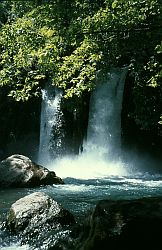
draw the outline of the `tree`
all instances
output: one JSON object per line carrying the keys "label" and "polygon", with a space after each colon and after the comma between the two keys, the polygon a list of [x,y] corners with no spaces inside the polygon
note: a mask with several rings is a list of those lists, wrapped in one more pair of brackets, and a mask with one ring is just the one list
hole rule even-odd
{"label": "tree", "polygon": [[11,96],[18,100],[27,100],[32,96],[36,96],[40,94],[40,90],[47,79],[52,79],[52,84],[65,89],[65,97],[80,96],[83,91],[89,91],[94,88],[96,73],[100,71],[107,72],[109,68],[118,66],[121,62],[131,64],[134,69],[135,73],[139,75],[141,65],[144,65],[148,52],[150,57],[158,39],[148,42],[148,39],[152,33],[152,27],[158,24],[158,21],[161,11],[158,0],[137,1],[115,0],[109,1],[83,0],[85,1],[78,0],[70,2],[64,0],[54,1],[44,1],[39,5],[34,1],[21,1],[12,3],[12,16],[16,17],[2,27],[0,33],[0,49],[1,53],[0,64],[0,85],[9,87]]}

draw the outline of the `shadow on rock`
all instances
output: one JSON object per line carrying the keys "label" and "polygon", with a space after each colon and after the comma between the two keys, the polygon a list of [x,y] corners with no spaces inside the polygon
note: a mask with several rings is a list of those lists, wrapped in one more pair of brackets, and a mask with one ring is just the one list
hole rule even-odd
{"label": "shadow on rock", "polygon": [[54,171],[49,171],[48,169],[33,162],[27,157],[22,155],[17,155],[17,154],[11,156],[0,162],[0,188],[7,188],[11,187],[15,188],[24,187],[36,187],[42,185],[62,184],[64,183],[62,179],[56,175]]}
{"label": "shadow on rock", "polygon": [[123,249],[127,250],[134,249],[148,249],[152,250],[155,249],[160,249],[161,241],[162,215],[162,198],[146,198],[134,200],[119,200],[115,201],[109,200],[103,200],[98,203],[94,211],[91,215],[86,221],[83,226],[82,233],[76,247],[77,250],[96,250],[100,249],[105,250],[119,250]]}

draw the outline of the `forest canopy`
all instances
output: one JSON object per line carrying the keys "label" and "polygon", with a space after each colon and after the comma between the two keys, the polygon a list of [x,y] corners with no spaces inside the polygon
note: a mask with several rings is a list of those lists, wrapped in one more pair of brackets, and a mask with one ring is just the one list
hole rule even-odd
{"label": "forest canopy", "polygon": [[31,0],[29,1],[1,1],[0,8],[0,88],[8,88],[8,94],[18,101],[27,101],[29,98],[41,95],[41,90],[47,81],[54,85],[63,89],[65,98],[76,96],[80,97],[85,91],[91,91],[95,85],[98,74],[104,75],[111,68],[128,66],[130,74],[134,80],[133,91],[135,109],[133,115],[137,123],[141,124],[145,129],[148,125],[148,112],[146,116],[146,107],[151,114],[152,120],[149,121],[150,124],[158,122],[162,113],[160,109],[162,105],[162,56],[162,39],[161,35],[162,23],[162,4],[160,0],[78,0],[71,1],[63,0],[43,0],[41,1]]}

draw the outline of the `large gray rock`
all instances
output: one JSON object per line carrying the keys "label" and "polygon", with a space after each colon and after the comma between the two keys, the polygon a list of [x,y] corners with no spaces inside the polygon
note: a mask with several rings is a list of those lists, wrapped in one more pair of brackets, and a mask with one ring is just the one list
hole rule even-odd
{"label": "large gray rock", "polygon": [[42,166],[38,165],[30,160],[28,157],[21,155],[16,154],[11,156],[0,162],[0,188],[13,187],[34,187],[42,185],[61,184],[63,184],[63,180],[60,178],[56,176],[55,172],[51,171],[50,171],[46,168]]}
{"label": "large gray rock", "polygon": [[147,249],[151,250],[156,249],[161,249],[162,216],[162,197],[157,197],[155,198],[146,198],[134,200],[103,200],[98,203],[94,211],[88,218],[84,224],[82,233],[78,242],[75,249],[82,250],[96,250],[100,249],[105,250],[119,250],[123,249],[127,250],[134,249],[138,249],[140,250]]}
{"label": "large gray rock", "polygon": [[11,207],[8,213],[6,224],[7,228],[13,233],[18,233],[25,232],[25,234],[29,234],[31,235],[35,232],[44,231],[50,228],[58,228],[67,225],[73,224],[75,221],[73,216],[70,212],[63,208],[54,200],[46,194],[42,192],[35,192],[22,198],[16,201]]}

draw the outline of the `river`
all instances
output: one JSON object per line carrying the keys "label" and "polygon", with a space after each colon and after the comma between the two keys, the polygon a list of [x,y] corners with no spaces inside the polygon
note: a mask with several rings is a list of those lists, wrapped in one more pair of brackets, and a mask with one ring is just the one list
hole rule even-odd
{"label": "river", "polygon": [[[158,174],[140,173],[127,176],[109,175],[111,176],[104,177],[87,179],[83,178],[82,179],[71,177],[64,178],[65,184],[63,185],[56,185],[29,189],[29,188],[8,189],[0,191],[0,216],[1,226],[12,203],[14,203],[18,199],[33,192],[37,191],[41,191],[46,193],[52,197],[64,207],[74,214],[75,217],[78,222],[82,221],[88,211],[94,208],[97,201],[104,199],[133,199],[137,198],[146,197],[161,196],[162,192],[162,175]],[[1,228],[0,231],[0,249],[7,250],[11,249],[13,250],[24,249],[22,250],[30,249],[46,249],[46,242],[41,242],[41,246],[38,248],[34,245],[29,247],[27,245],[21,246],[19,244],[19,239],[15,236],[10,235],[6,231]],[[51,241],[55,239],[53,238]]]}

